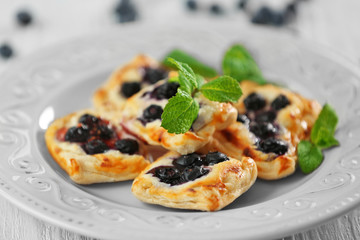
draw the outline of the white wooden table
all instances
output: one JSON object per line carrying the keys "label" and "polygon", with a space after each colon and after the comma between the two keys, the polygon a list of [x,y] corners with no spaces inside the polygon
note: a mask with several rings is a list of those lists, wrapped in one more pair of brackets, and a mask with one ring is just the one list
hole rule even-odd
{"label": "white wooden table", "polygon": [[[107,1],[95,0],[91,1],[71,0],[54,1],[38,0],[31,1],[19,0],[1,0],[0,5],[0,44],[5,41],[9,42],[15,47],[16,57],[12,60],[6,61],[0,60],[0,73],[12,62],[40,49],[49,46],[80,36],[86,33],[97,31],[105,26],[116,24],[110,13],[117,1]],[[358,25],[360,21],[360,0],[313,0],[301,2],[299,11],[296,21],[288,26],[274,31],[284,31],[329,47],[346,57],[354,63],[360,66],[360,30]],[[0,196],[0,240],[11,240],[85,239],[91,239],[49,224],[33,217],[19,209]],[[360,239],[360,207],[347,214],[321,226],[317,226],[307,231],[290,236],[284,239],[339,239],[343,240]],[[183,6],[184,2],[180,0],[175,1],[157,0],[148,1],[144,0],[136,1],[140,14],[140,21],[159,23],[164,22],[169,16],[198,19],[211,17],[208,13],[190,14],[186,13]],[[33,14],[35,18],[34,24],[25,28],[18,27],[14,22],[14,13],[21,8],[29,9]],[[244,22],[247,17],[239,11],[232,10],[220,18]],[[225,6],[231,6],[235,1],[226,1]]]}

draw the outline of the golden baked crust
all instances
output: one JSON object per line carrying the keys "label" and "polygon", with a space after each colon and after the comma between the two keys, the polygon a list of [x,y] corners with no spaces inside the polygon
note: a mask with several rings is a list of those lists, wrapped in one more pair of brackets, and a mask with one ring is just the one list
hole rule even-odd
{"label": "golden baked crust", "polygon": [[200,106],[198,117],[193,123],[192,130],[182,134],[176,134],[168,133],[167,130],[161,127],[161,120],[159,119],[149,122],[145,124],[138,119],[142,117],[144,109],[154,104],[164,108],[168,101],[168,99],[163,99],[159,100],[149,97],[149,94],[145,94],[146,92],[150,92],[160,85],[165,83],[165,81],[160,81],[154,85],[150,86],[143,89],[138,93],[128,99],[124,108],[122,122],[123,127],[133,134],[142,139],[151,145],[160,145],[165,148],[171,150],[184,154],[191,153],[204,146],[210,139],[216,129],[224,129],[232,123],[236,121],[237,113],[236,109],[229,103],[225,103],[213,102],[202,96],[194,98],[198,102]]}
{"label": "golden baked crust", "polygon": [[[138,55],[131,61],[125,65],[120,67],[113,72],[107,82],[94,93],[93,98],[93,103],[95,108],[107,111],[118,111],[122,109],[124,104],[126,100],[120,93],[121,86],[125,82],[142,82],[142,76],[144,67],[157,68],[161,65],[155,60],[147,56],[143,55]],[[142,85],[146,86],[150,84],[143,82]]]}
{"label": "golden baked crust", "polygon": [[282,155],[278,155],[274,153],[264,153],[258,150],[255,144],[256,138],[254,134],[250,132],[247,126],[240,122],[234,123],[224,130],[218,131],[213,135],[212,140],[200,151],[220,151],[230,156],[237,158],[243,156],[247,156],[254,159],[258,168],[258,178],[269,180],[279,179],[290,175],[295,171],[297,163],[297,154],[296,149],[300,140],[309,138],[311,129],[321,109],[321,107],[318,102],[307,99],[289,90],[272,85],[266,85],[260,86],[252,82],[246,81],[241,83],[241,87],[243,91],[243,95],[235,105],[240,115],[246,112],[243,100],[250,94],[255,92],[263,96],[267,102],[271,102],[280,94],[286,95],[291,104],[278,111],[275,121],[280,127],[279,135],[276,137],[288,143],[288,151]]}
{"label": "golden baked crust", "polygon": [[223,208],[232,202],[251,187],[255,181],[257,176],[257,171],[255,163],[251,158],[245,157],[240,161],[232,158],[229,160],[207,167],[212,170],[206,175],[192,181],[178,185],[170,186],[170,184],[160,182],[158,178],[147,172],[156,167],[164,165],[167,166],[172,164],[172,160],[180,156],[180,154],[174,152],[170,152],[157,160],[145,169],[134,181],[132,187],[132,192],[138,199],[147,203],[163,205],[167,207],[208,211],[215,211]]}
{"label": "golden baked crust", "polygon": [[[64,130],[77,125],[79,119],[83,114],[88,113],[98,117],[100,115],[96,112],[91,110],[83,110],[68,115],[62,118],[55,120],[48,128],[45,134],[45,138],[46,144],[50,153],[54,159],[60,166],[64,170],[65,170],[73,181],[79,184],[88,184],[106,182],[113,182],[133,179],[151,162],[145,158],[147,158],[147,150],[140,144],[140,153],[131,155],[122,153],[116,150],[110,150],[104,153],[91,155],[86,154],[79,144],[65,141],[60,141],[58,138],[58,134],[65,133]],[[108,120],[112,123],[114,122],[110,117],[103,114],[100,118]],[[124,133],[121,133],[121,137],[132,138]],[[120,127],[113,125],[118,132],[122,131]]]}

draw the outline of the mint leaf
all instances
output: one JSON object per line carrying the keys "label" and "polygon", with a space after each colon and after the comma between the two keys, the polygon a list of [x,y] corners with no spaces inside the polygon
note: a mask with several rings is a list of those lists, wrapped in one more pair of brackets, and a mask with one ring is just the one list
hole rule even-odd
{"label": "mint leaf", "polygon": [[193,90],[199,87],[198,80],[194,72],[189,66],[189,65],[185,63],[179,62],[172,58],[167,58],[167,60],[165,60],[174,66],[179,70],[179,82],[181,87],[187,92],[191,94]]}
{"label": "mint leaf", "polygon": [[301,140],[297,147],[297,150],[298,158],[300,169],[301,169],[303,173],[307,174],[315,170],[321,163],[323,159],[323,156],[320,148],[316,146],[310,142],[305,140]]}
{"label": "mint leaf", "polygon": [[238,82],[234,79],[232,77],[226,76],[221,76],[216,79],[209,82],[205,84],[200,88],[200,92],[207,98],[212,101],[225,102],[237,102],[240,97],[242,94],[242,92]]}
{"label": "mint leaf", "polygon": [[234,78],[239,82],[246,80],[251,80],[260,84],[265,84],[266,82],[263,77],[261,72],[255,61],[247,50],[241,45],[237,44],[228,49],[224,56],[222,64],[223,73],[230,76]]}
{"label": "mint leaf", "polygon": [[172,58],[176,60],[187,64],[192,68],[194,72],[201,75],[205,77],[211,78],[217,76],[217,74],[216,70],[202,63],[198,60],[190,55],[183,51],[178,49],[174,49],[174,50],[167,54],[163,63],[165,66],[172,67],[172,65],[170,65],[166,59],[168,58]]}
{"label": "mint leaf", "polygon": [[179,76],[175,76],[170,78],[169,77],[168,82],[178,82],[179,84]]}
{"label": "mint leaf", "polygon": [[162,116],[161,115],[162,121],[161,126],[166,129],[167,129],[169,133],[174,133],[179,134],[187,132],[191,127],[193,123],[197,117],[199,109],[198,103],[186,92],[180,89],[178,89],[177,95],[169,99],[169,101],[165,107]]}
{"label": "mint leaf", "polygon": [[335,111],[334,110],[329,104],[325,104],[320,113],[312,129],[311,134],[311,141],[317,146],[321,148],[328,148],[337,145],[339,145],[339,143],[334,137],[336,126],[338,122],[338,118]]}

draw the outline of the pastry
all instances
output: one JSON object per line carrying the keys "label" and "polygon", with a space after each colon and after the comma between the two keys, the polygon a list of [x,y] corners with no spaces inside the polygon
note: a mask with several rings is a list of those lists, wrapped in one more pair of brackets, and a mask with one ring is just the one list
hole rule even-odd
{"label": "pastry", "polygon": [[257,170],[255,163],[251,158],[245,157],[240,160],[233,159],[220,152],[212,152],[204,155],[195,153],[185,155],[181,155],[175,152],[169,152],[147,167],[134,181],[132,187],[133,194],[139,199],[147,203],[163,205],[167,207],[208,211],[215,211],[223,208],[232,202],[251,187],[256,180]]}
{"label": "pastry", "polygon": [[321,109],[320,103],[307,99],[289,90],[272,85],[262,85],[260,86],[253,82],[246,81],[241,83],[241,87],[243,91],[243,95],[235,105],[239,113],[237,121],[225,129],[216,132],[213,136],[210,142],[201,151],[221,151],[230,156],[237,158],[243,156],[247,156],[254,159],[258,168],[258,177],[263,179],[270,180],[279,179],[287,176],[291,174],[295,171],[297,163],[297,155],[296,148],[301,139],[309,139],[311,129]]}
{"label": "pastry", "polygon": [[144,55],[138,55],[130,62],[114,71],[106,83],[96,91],[93,97],[94,108],[109,111],[120,111],[122,108],[125,101],[134,94],[141,90],[144,87],[155,83],[160,80],[164,79],[168,77],[168,71],[161,66],[156,60]]}
{"label": "pastry", "polygon": [[112,182],[133,179],[147,166],[150,164],[148,153],[143,143],[132,136],[127,134],[118,126],[114,122],[111,117],[104,114],[101,115],[93,110],[83,110],[68,115],[62,118],[56,120],[50,125],[45,134],[46,143],[50,153],[55,160],[68,174],[73,181],[79,184],[88,184],[104,182]]}
{"label": "pastry", "polygon": [[204,146],[210,139],[216,129],[220,130],[225,128],[232,123],[236,121],[237,113],[236,109],[229,103],[222,103],[210,101],[201,95],[194,98],[198,102],[200,107],[197,119],[194,122],[190,130],[183,134],[174,134],[170,133],[161,126],[161,116],[164,108],[170,98],[175,95],[179,86],[176,82],[159,81],[155,84],[144,88],[138,93],[131,97],[127,100],[123,110],[123,115],[121,122],[124,129],[151,145],[160,145],[165,148],[171,150],[184,154],[191,153]]}

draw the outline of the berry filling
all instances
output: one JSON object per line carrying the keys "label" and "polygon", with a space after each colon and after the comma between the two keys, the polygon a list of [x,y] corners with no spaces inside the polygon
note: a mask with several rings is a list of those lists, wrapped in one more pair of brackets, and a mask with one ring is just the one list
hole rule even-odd
{"label": "berry filling", "polygon": [[140,91],[141,87],[141,86],[140,82],[133,81],[135,82],[126,82],[122,84],[120,92],[125,98],[129,98],[130,97],[136,93]]}
{"label": "berry filling", "polygon": [[137,120],[139,120],[145,125],[146,123],[154,121],[158,119],[161,119],[161,114],[162,116],[163,111],[162,107],[158,105],[153,104],[151,105],[145,109],[144,109],[142,117]]}
{"label": "berry filling", "polygon": [[103,153],[111,149],[120,151],[121,153],[130,154],[136,154],[139,150],[139,144],[136,140],[128,138],[121,139],[121,133],[117,132],[115,128],[111,126],[111,125],[107,120],[99,118],[89,114],[83,114],[79,119],[78,125],[67,129],[63,128],[59,129],[56,134],[56,138],[60,141],[66,141],[75,143],[79,143],[82,148],[89,155]]}
{"label": "berry filling", "polygon": [[221,162],[229,160],[229,159],[225,154],[218,152],[212,152],[205,155],[201,155],[196,153],[189,154],[180,156],[172,161],[172,166],[159,166],[150,170],[148,173],[151,173],[153,176],[158,178],[161,182],[169,184],[172,186],[183,184],[187,182],[192,181],[207,174],[212,170],[207,166],[211,166]]}
{"label": "berry filling", "polygon": [[166,78],[168,73],[164,69],[158,68],[154,68],[146,67],[144,68],[143,81],[145,82],[149,82],[147,83],[153,84],[161,80]]}
{"label": "berry filling", "polygon": [[255,93],[252,93],[244,99],[244,103],[246,110],[246,114],[238,114],[237,121],[242,123],[246,125],[253,134],[257,137],[256,144],[259,150],[265,153],[269,153],[271,152],[280,155],[282,155],[286,153],[288,149],[287,143],[282,140],[275,138],[279,133],[280,129],[278,125],[275,120],[277,116],[278,111],[284,108],[291,103],[285,95],[281,94],[273,100],[270,104],[266,102],[265,98],[259,94]]}

